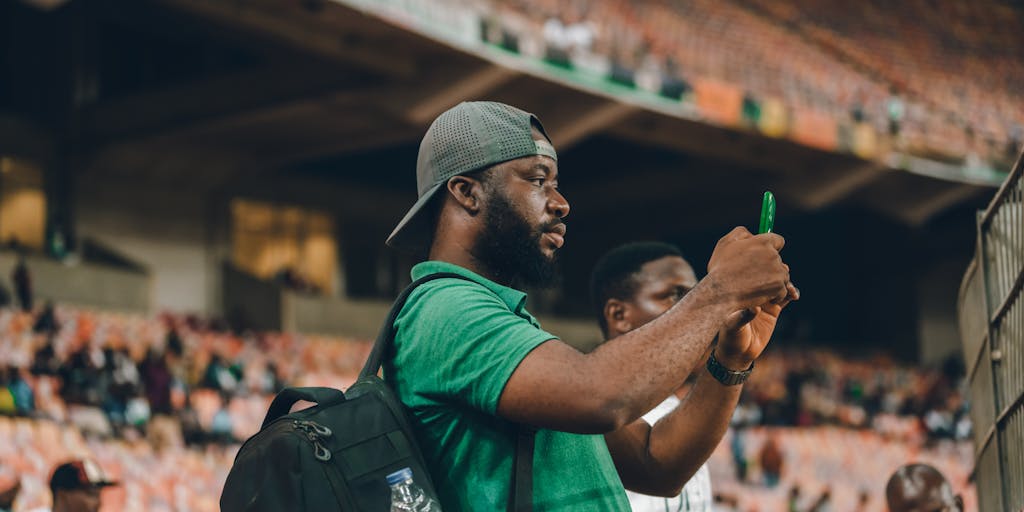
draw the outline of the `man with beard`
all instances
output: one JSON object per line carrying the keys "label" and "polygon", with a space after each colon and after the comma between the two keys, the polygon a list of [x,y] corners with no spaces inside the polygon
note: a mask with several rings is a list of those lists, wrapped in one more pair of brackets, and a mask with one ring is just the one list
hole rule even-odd
{"label": "man with beard", "polygon": [[[713,498],[709,472],[704,464],[723,436],[740,396],[741,382],[723,382],[716,377],[716,364],[732,368],[749,368],[766,346],[785,302],[736,313],[724,324],[712,353],[704,356],[708,363],[691,374],[692,388],[682,387],[645,415],[629,424],[605,435],[605,440],[624,486],[631,491],[627,495],[633,512],[673,510],[711,512]],[[623,245],[610,251],[597,262],[591,277],[591,294],[603,335],[608,342],[640,328],[665,313],[697,286],[698,281],[693,269],[675,246],[657,242],[642,242]]]}
{"label": "man with beard", "polygon": [[[584,355],[547,332],[525,308],[526,294],[516,288],[547,285],[554,278],[554,258],[564,241],[569,204],[558,190],[557,155],[536,116],[498,102],[473,102],[455,106],[434,120],[421,143],[417,164],[418,200],[387,240],[392,247],[428,254],[428,260],[413,267],[413,279],[440,272],[454,272],[471,279],[438,279],[417,287],[396,319],[392,357],[384,363],[384,375],[406,407],[445,511],[507,510],[513,486],[513,464],[519,434],[535,430],[532,469],[532,507],[551,511],[618,511],[630,508],[603,435],[627,426],[678,388],[732,314],[795,295],[779,253],[785,241],[777,235],[753,235],[739,227],[720,240],[708,266],[708,274],[685,298],[659,318]],[[741,378],[747,368],[735,367],[727,378]]]}

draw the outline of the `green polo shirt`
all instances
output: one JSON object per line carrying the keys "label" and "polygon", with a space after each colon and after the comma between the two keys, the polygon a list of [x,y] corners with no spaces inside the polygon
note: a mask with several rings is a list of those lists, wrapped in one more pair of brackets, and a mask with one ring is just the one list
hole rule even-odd
{"label": "green polo shirt", "polygon": [[[459,266],[431,260],[414,266],[412,279],[439,272],[454,272],[474,280],[440,279],[423,284],[413,292],[395,322],[394,358],[384,364],[384,377],[411,412],[413,427],[445,512],[506,511],[510,493],[514,458],[516,425],[497,416],[498,402],[506,382],[526,355],[539,345],[557,337],[542,330],[537,320],[525,310],[526,293],[497,284]],[[539,429],[536,435],[534,463],[534,511],[629,511],[628,501],[603,437]]]}

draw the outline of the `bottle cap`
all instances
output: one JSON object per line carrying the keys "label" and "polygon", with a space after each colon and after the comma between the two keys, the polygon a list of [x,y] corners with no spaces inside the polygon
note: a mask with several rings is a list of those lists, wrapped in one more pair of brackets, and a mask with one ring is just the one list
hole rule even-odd
{"label": "bottle cap", "polygon": [[407,480],[411,480],[413,475],[410,468],[407,467],[387,475],[386,480],[389,486],[397,484],[403,482]]}

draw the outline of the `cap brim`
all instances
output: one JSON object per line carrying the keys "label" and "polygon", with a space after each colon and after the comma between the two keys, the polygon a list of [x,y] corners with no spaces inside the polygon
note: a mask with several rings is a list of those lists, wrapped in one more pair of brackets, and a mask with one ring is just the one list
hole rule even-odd
{"label": "cap brim", "polygon": [[428,217],[423,210],[445,183],[441,182],[436,184],[420,197],[401,220],[387,239],[386,244],[390,247],[404,251],[413,252],[425,249],[430,242],[433,235]]}

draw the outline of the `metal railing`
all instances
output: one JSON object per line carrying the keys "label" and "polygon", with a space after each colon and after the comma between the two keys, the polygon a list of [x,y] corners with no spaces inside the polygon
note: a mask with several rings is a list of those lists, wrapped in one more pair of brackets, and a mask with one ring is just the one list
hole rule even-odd
{"label": "metal railing", "polygon": [[959,296],[959,325],[970,385],[971,415],[975,430],[975,474],[981,511],[1024,510],[1024,302],[1021,298],[1024,283],[1024,153],[985,211],[979,213],[976,254],[964,277]]}

